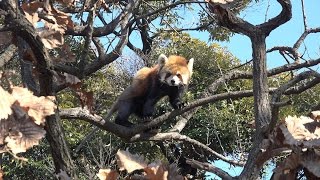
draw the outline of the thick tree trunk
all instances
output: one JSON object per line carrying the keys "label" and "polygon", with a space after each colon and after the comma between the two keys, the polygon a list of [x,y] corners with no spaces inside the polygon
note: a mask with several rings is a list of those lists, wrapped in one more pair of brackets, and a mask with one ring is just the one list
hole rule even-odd
{"label": "thick tree trunk", "polygon": [[266,50],[265,35],[262,33],[255,33],[255,35],[251,36],[252,47],[253,53],[252,58],[253,56],[253,82],[254,104],[254,108],[256,123],[257,131],[264,131],[268,125],[270,121],[271,117],[271,111],[269,97],[269,92],[267,80],[267,75],[266,54]]}
{"label": "thick tree trunk", "polygon": [[61,171],[66,171],[74,180],[77,176],[77,174],[74,167],[75,167],[72,159],[71,158],[70,151],[66,141],[65,142],[65,137],[63,129],[60,122],[60,117],[58,113],[56,112],[55,116],[51,116],[46,119],[46,124],[45,129],[47,133],[46,136],[51,148],[51,152],[55,167],[55,170],[57,174]]}
{"label": "thick tree trunk", "polygon": [[267,79],[266,51],[265,34],[256,32],[255,34],[250,37],[251,38],[253,54],[253,85],[254,103],[254,107],[256,127],[257,127],[253,142],[254,147],[252,149],[249,154],[248,160],[246,163],[244,170],[240,176],[239,180],[240,179],[246,180],[251,179],[258,179],[260,170],[264,163],[257,163],[257,158],[261,153],[260,149],[261,143],[264,138],[264,134],[267,129],[271,119],[271,108],[269,99],[269,95]]}

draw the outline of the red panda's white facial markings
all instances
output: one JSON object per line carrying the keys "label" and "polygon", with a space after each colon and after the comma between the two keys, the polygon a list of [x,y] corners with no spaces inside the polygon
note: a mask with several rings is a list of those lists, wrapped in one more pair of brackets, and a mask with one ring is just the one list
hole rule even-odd
{"label": "red panda's white facial markings", "polygon": [[170,86],[175,86],[186,85],[189,83],[190,79],[192,73],[193,59],[191,59],[188,61],[184,58],[180,56],[170,56],[168,59],[165,55],[161,54],[158,59],[159,69],[158,73],[160,81]]}

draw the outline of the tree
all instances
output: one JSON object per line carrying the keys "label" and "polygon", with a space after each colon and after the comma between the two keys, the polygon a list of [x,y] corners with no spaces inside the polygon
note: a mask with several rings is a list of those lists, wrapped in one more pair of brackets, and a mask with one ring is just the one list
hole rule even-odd
{"label": "tree", "polygon": [[[72,157],[60,119],[76,119],[85,121],[117,136],[127,142],[156,141],[160,142],[169,141],[183,142],[199,148],[206,158],[200,159],[185,159],[186,163],[197,169],[214,172],[224,179],[233,179],[227,172],[204,161],[213,157],[237,166],[244,166],[242,173],[236,179],[256,179],[266,161],[288,150],[292,150],[284,162],[277,167],[273,177],[276,179],[282,177],[294,177],[301,170],[306,177],[319,177],[319,171],[312,168],[312,164],[318,164],[318,156],[314,148],[318,146],[317,131],[307,130],[308,122],[313,129],[319,128],[316,122],[318,117],[317,113],[313,113],[312,118],[287,118],[285,123],[278,120],[281,107],[288,106],[290,102],[282,100],[294,94],[299,95],[309,89],[313,90],[319,82],[319,76],[316,71],[310,70],[303,72],[297,70],[318,65],[319,59],[298,62],[303,58],[298,52],[302,42],[310,33],[319,33],[319,28],[308,28],[305,22],[305,31],[292,47],[282,46],[267,50],[265,38],[275,29],[291,19],[291,0],[277,0],[283,9],[277,16],[264,23],[257,25],[253,25],[235,15],[249,2],[228,1],[229,5],[224,1],[195,2],[191,1],[100,1],[33,1],[29,2],[8,0],[0,2],[1,15],[3,19],[1,31],[11,32],[10,36],[3,36],[8,43],[2,54],[5,63],[11,60],[15,51],[19,51],[21,82],[37,96],[51,96],[66,88],[71,88],[79,99],[81,107],[63,109],[59,108],[54,115],[48,116],[45,124],[46,138],[50,146],[56,174],[61,175],[66,172],[70,176],[75,178],[79,175],[74,161],[76,157]],[[103,119],[103,113],[95,111],[92,92],[86,91],[84,82],[90,77],[97,76],[100,70],[114,61],[119,60],[125,45],[139,55],[144,63],[149,66],[153,50],[158,53],[153,47],[157,37],[168,32],[180,32],[186,30],[209,30],[215,39],[222,40],[228,38],[228,32],[241,33],[249,37],[252,43],[252,66],[231,66],[227,63],[216,69],[222,72],[224,68],[234,68],[227,72],[213,75],[209,73],[204,75],[210,83],[201,81],[195,76],[194,96],[189,104],[182,109],[162,114],[155,118],[151,122],[137,125],[132,128],[122,127],[107,119]],[[252,146],[246,159],[232,159],[219,153],[199,139],[191,138],[192,127],[188,130],[190,137],[183,133],[192,118],[203,119],[200,108],[209,104],[228,102],[241,99],[241,103],[247,104],[251,102],[242,99],[246,97],[253,97],[253,108],[255,132],[252,138]],[[202,7],[201,20],[197,27],[187,28],[174,28],[182,20],[176,7],[192,8],[192,4],[204,4],[208,7]],[[273,51],[277,51],[292,58],[294,63],[267,70],[266,63],[266,54]],[[268,78],[296,70],[297,73],[290,78],[284,78],[282,83],[269,88]],[[80,36],[80,43],[75,45],[81,50],[79,55],[75,56],[69,43],[64,43],[66,39],[74,36]],[[227,83],[247,83],[246,87],[250,84],[242,80],[252,80],[252,89],[224,88]],[[176,122],[157,133],[151,133],[145,130],[156,127],[175,118]],[[137,47],[132,35],[136,32],[140,35],[141,48]],[[186,47],[180,46],[174,53],[188,53]],[[105,35],[109,41],[107,47],[101,39]],[[175,47],[169,41],[168,52]],[[151,26],[153,22],[161,22],[155,28]],[[214,63],[204,58],[198,61]],[[302,135],[296,134],[296,130],[303,130]],[[37,73],[31,74],[34,66]],[[95,26],[98,20],[101,25]],[[291,124],[299,124],[298,128]],[[72,19],[67,13],[73,14]],[[182,40],[187,37],[181,36]],[[217,48],[213,46],[208,48]]]}

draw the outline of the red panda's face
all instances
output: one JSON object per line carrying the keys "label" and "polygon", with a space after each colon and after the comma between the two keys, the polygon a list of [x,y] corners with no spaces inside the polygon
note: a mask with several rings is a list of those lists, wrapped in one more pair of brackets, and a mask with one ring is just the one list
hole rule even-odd
{"label": "red panda's face", "polygon": [[158,73],[160,81],[170,86],[175,86],[188,85],[191,77],[193,64],[193,58],[188,61],[184,58],[180,56],[169,56],[169,58],[168,59],[164,54],[160,55],[158,60],[159,62],[160,69]]}

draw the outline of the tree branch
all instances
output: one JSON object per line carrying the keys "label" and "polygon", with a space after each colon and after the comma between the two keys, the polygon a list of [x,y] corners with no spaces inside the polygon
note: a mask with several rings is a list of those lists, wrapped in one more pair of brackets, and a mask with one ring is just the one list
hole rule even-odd
{"label": "tree branch", "polygon": [[253,25],[246,21],[240,18],[235,15],[229,10],[222,7],[218,5],[216,5],[210,2],[209,5],[210,10],[217,15],[218,20],[218,24],[227,28],[235,32],[244,34],[248,36],[249,36],[256,31],[257,31],[257,28]]}
{"label": "tree branch", "polygon": [[267,37],[269,35],[271,31],[283,24],[290,20],[292,17],[292,6],[290,0],[277,0],[280,4],[282,6],[282,10],[280,13],[280,14],[266,22],[256,26],[259,28]]}
{"label": "tree branch", "polygon": [[128,23],[129,17],[130,17],[134,7],[140,1],[136,1],[130,0],[128,4],[119,17],[122,17],[120,18],[121,30],[121,34],[120,39],[113,51],[108,54],[104,55],[105,59],[101,60],[97,60],[87,66],[84,71],[84,75],[87,76],[95,72],[99,69],[105,65],[110,63],[117,59],[120,55],[122,50],[125,46],[128,41],[128,34],[129,30]]}
{"label": "tree branch", "polygon": [[210,153],[214,156],[228,163],[239,166],[243,166],[244,164],[244,162],[240,162],[228,159],[228,158],[216,152],[207,146],[198,141],[191,138],[185,135],[181,135],[180,133],[175,132],[171,132],[169,133],[159,133],[155,134],[147,133],[143,133],[137,134],[130,139],[129,142],[144,141],[149,141],[149,140],[153,141],[157,141],[174,140],[187,142],[201,148],[206,151]]}
{"label": "tree branch", "polygon": [[217,175],[221,178],[225,180],[230,180],[235,179],[226,172],[220,168],[217,167],[209,163],[197,161],[193,159],[188,159],[187,158],[186,163],[191,165],[193,167],[202,170],[206,171],[211,172]]}

